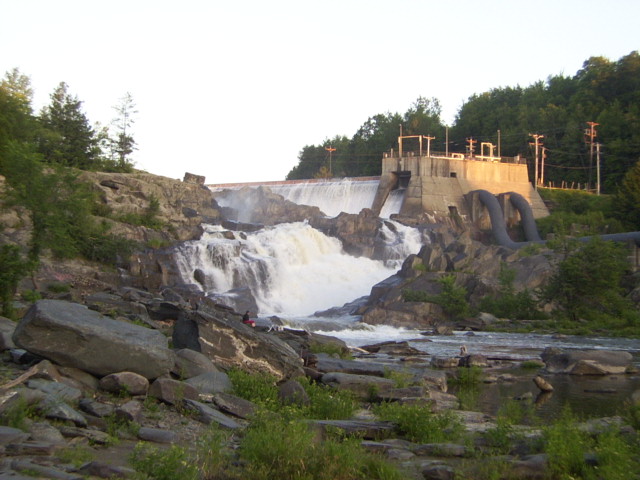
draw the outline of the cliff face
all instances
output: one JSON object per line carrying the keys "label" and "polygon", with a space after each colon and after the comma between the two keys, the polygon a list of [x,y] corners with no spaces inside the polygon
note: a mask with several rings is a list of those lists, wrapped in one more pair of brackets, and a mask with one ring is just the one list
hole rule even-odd
{"label": "cliff face", "polygon": [[188,174],[183,181],[141,172],[129,174],[93,172],[83,172],[81,178],[90,183],[98,193],[101,201],[111,212],[111,217],[116,219],[131,215],[144,215],[155,200],[158,206],[155,218],[166,227],[159,230],[133,226],[122,222],[111,221],[113,233],[120,234],[137,241],[146,242],[153,240],[162,240],[166,242],[181,241],[197,238],[201,232],[199,226],[203,223],[217,223],[220,218],[220,212],[216,203],[213,199],[210,190],[204,186],[204,178]]}

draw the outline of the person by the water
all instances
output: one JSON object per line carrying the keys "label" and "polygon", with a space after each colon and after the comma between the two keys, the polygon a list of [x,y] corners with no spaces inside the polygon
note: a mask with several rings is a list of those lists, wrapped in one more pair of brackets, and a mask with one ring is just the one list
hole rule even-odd
{"label": "person by the water", "polygon": [[247,310],[243,316],[242,319],[243,323],[252,327],[255,327],[256,323],[255,321],[250,318],[250,311]]}

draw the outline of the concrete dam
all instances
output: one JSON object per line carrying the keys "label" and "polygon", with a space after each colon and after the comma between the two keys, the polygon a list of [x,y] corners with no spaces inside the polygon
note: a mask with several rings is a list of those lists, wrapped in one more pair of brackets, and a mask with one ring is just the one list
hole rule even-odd
{"label": "concrete dam", "polygon": [[495,196],[501,208],[505,224],[510,227],[520,222],[545,216],[549,213],[542,199],[529,181],[526,163],[518,158],[475,156],[465,156],[461,154],[437,154],[418,152],[391,152],[384,153],[382,161],[382,175],[378,177],[359,177],[335,179],[319,179],[207,185],[213,191],[263,186],[295,203],[316,206],[329,216],[337,216],[340,212],[358,213],[364,208],[369,208],[382,217],[388,218],[395,214],[424,218],[435,223],[454,216],[484,229],[490,229],[492,220],[485,203],[486,195],[481,196],[478,192],[487,192]]}

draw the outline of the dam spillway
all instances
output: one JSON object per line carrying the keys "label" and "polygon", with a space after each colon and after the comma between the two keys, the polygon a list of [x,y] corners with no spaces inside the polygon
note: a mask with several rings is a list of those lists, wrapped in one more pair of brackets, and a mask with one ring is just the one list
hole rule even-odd
{"label": "dam spillway", "polygon": [[[374,202],[380,182],[380,177],[372,176],[368,177],[348,177],[344,178],[262,182],[207,185],[214,193],[227,189],[267,187],[274,193],[281,195],[284,199],[300,205],[316,206],[327,216],[334,217],[342,213],[358,214],[363,208],[371,208]],[[388,218],[393,214],[399,213],[404,199],[405,189],[400,188],[390,192],[380,212],[381,217]]]}

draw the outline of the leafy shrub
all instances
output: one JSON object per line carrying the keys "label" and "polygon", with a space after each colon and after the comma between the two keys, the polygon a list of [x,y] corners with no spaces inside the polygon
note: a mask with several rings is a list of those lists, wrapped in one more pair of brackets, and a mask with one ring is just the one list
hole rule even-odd
{"label": "leafy shrub", "polygon": [[436,303],[441,306],[445,314],[453,320],[459,319],[469,315],[470,311],[470,306],[466,298],[467,292],[464,287],[455,285],[457,276],[450,274],[440,277],[437,281],[441,286],[441,292],[437,295],[430,295],[425,292],[406,289],[402,291],[402,295],[403,301],[422,302]]}
{"label": "leafy shrub", "polygon": [[470,306],[466,299],[467,292],[465,288],[455,284],[456,280],[455,275],[446,275],[438,279],[438,283],[442,286],[442,292],[435,297],[435,303],[438,303],[443,309],[446,314],[453,320],[463,318],[469,314],[470,310]]}
{"label": "leafy shrub", "polygon": [[276,385],[276,377],[266,374],[251,374],[237,368],[233,368],[228,373],[230,379],[233,385],[234,394],[268,409],[273,410],[277,409],[279,403],[278,398],[278,391]]}
{"label": "leafy shrub", "polygon": [[579,430],[573,417],[570,411],[565,409],[558,421],[543,430],[543,434],[550,468],[556,478],[583,478],[586,473],[586,465],[584,460],[584,456],[587,451],[588,443],[588,439],[587,434]]}
{"label": "leafy shrub", "polygon": [[26,431],[28,430],[28,424],[27,420],[37,418],[37,412],[35,407],[28,404],[26,400],[20,397],[16,402],[5,409],[0,416],[0,425],[2,425]]}
{"label": "leafy shrub", "polygon": [[196,480],[200,479],[198,467],[189,457],[187,452],[184,448],[174,445],[166,449],[161,450],[156,447],[150,446],[143,443],[138,443],[134,449],[129,459],[132,466],[141,476],[138,478],[153,480]]}
{"label": "leafy shrub", "polygon": [[301,407],[301,415],[306,418],[315,419],[346,419],[351,417],[356,407],[356,401],[350,392],[341,390],[337,390],[327,386],[315,383],[306,377],[297,379],[304,387],[310,401],[309,405]]}
{"label": "leafy shrub", "polygon": [[358,439],[343,439],[329,438],[319,443],[315,438],[315,434],[307,423],[272,414],[264,414],[253,420],[240,445],[239,451],[242,459],[247,462],[245,478],[253,480],[268,480],[276,478],[286,479],[347,480],[366,478],[373,480],[399,480],[406,477],[381,458],[363,450]]}
{"label": "leafy shrub", "polygon": [[2,306],[1,314],[8,318],[12,318],[14,313],[13,308],[13,297],[19,282],[30,270],[28,262],[22,259],[19,248],[14,245],[2,245],[0,248],[0,302]]}
{"label": "leafy shrub", "polygon": [[429,406],[417,405],[405,405],[392,402],[385,402],[374,407],[374,414],[382,420],[393,422],[396,426],[397,432],[411,441],[423,443],[438,443],[448,441],[453,441],[460,437],[463,429],[461,422],[451,411],[436,414],[432,412]]}
{"label": "leafy shrub", "polygon": [[527,288],[519,292],[515,291],[513,284],[515,277],[515,271],[507,267],[503,261],[498,275],[499,287],[496,295],[484,297],[480,303],[480,310],[491,313],[501,318],[520,319],[539,319],[547,317],[543,313],[538,310],[538,302]]}

